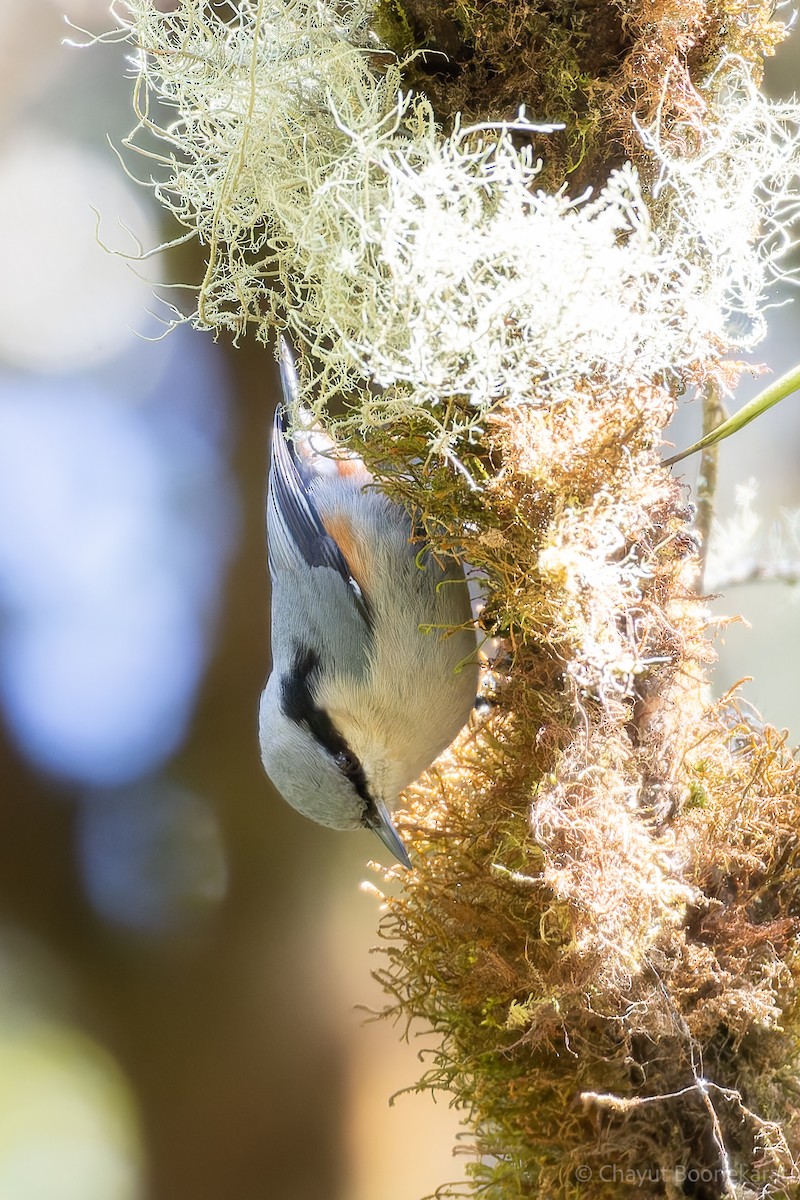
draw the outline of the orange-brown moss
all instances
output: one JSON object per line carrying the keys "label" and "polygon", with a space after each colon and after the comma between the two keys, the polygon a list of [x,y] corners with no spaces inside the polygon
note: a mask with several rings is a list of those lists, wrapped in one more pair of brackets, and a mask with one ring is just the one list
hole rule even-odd
{"label": "orange-brown moss", "polygon": [[651,387],[610,395],[587,386],[567,412],[529,406],[501,411],[491,421],[481,456],[465,460],[474,478],[490,462],[493,473],[474,491],[452,470],[388,470],[392,455],[411,453],[411,444],[372,437],[364,453],[383,463],[388,488],[438,517],[431,531],[485,570],[489,586],[483,624],[505,640],[490,669],[495,704],[426,780],[412,790],[404,831],[416,850],[417,869],[382,923],[389,958],[378,975],[393,998],[389,1012],[430,1022],[443,1041],[421,1086],[446,1087],[470,1115],[479,1154],[475,1182],[488,1197],[722,1197],[731,1183],[782,1196],[796,1188],[796,941],[800,916],[800,769],[781,738],[727,698],[713,705],[705,697],[705,670],[713,656],[705,634],[705,606],[692,592],[697,552],[683,493],[650,450],[673,409],[669,391]]}

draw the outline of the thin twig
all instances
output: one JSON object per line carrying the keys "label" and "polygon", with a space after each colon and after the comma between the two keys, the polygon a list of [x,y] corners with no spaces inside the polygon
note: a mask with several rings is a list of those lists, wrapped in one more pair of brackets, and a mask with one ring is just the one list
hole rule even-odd
{"label": "thin twig", "polygon": [[[697,486],[698,496],[696,526],[701,539],[699,591],[703,591],[709,541],[713,516],[718,474],[718,445],[714,444],[705,448],[702,453]],[[703,398],[703,437],[727,419],[727,413],[721,397],[719,385],[713,380],[706,385]]]}
{"label": "thin twig", "polygon": [[724,575],[712,576],[705,584],[711,592],[725,592],[732,587],[760,583],[779,583],[793,587],[800,585],[800,561],[788,561],[773,563],[762,561],[749,560],[744,562],[734,571]]}

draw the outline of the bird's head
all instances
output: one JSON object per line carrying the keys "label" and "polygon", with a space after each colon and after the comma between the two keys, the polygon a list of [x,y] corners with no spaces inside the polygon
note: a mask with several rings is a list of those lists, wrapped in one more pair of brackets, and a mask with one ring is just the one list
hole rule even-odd
{"label": "bird's head", "polygon": [[371,829],[403,865],[410,868],[411,862],[391,818],[387,802],[396,797],[387,793],[381,746],[352,734],[348,742],[325,710],[318,706],[307,684],[309,672],[298,685],[297,678],[273,672],[262,696],[259,721],[262,760],[267,774],[286,801],[299,812],[323,825],[340,830]]}

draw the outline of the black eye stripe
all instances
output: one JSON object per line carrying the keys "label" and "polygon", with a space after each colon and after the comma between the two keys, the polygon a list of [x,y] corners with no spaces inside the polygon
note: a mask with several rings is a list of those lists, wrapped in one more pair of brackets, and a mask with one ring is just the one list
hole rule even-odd
{"label": "black eye stripe", "polygon": [[311,650],[296,646],[291,671],[283,675],[281,681],[281,707],[286,716],[297,724],[310,723],[310,719],[317,710],[311,690],[313,677],[319,672],[320,657]]}
{"label": "black eye stripe", "polygon": [[357,793],[365,805],[365,824],[367,814],[375,808],[370,795],[362,764],[352,751],[326,711],[316,704],[313,693],[313,682],[320,669],[320,658],[314,651],[297,645],[295,649],[291,672],[283,676],[281,682],[281,707],[286,716],[297,724],[305,724],[317,742],[331,755],[340,771],[351,781]]}

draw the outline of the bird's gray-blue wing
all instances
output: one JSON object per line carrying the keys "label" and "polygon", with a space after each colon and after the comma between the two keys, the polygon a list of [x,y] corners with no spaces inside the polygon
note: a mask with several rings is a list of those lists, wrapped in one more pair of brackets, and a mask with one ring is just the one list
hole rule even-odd
{"label": "bird's gray-blue wing", "polygon": [[276,409],[272,434],[268,497],[268,552],[271,573],[281,569],[295,570],[302,564],[310,568],[326,567],[335,570],[346,584],[359,611],[367,624],[371,624],[367,602],[334,538],[325,529],[311,490],[307,467],[299,460],[293,445],[286,437],[288,426],[287,415],[283,405]]}

